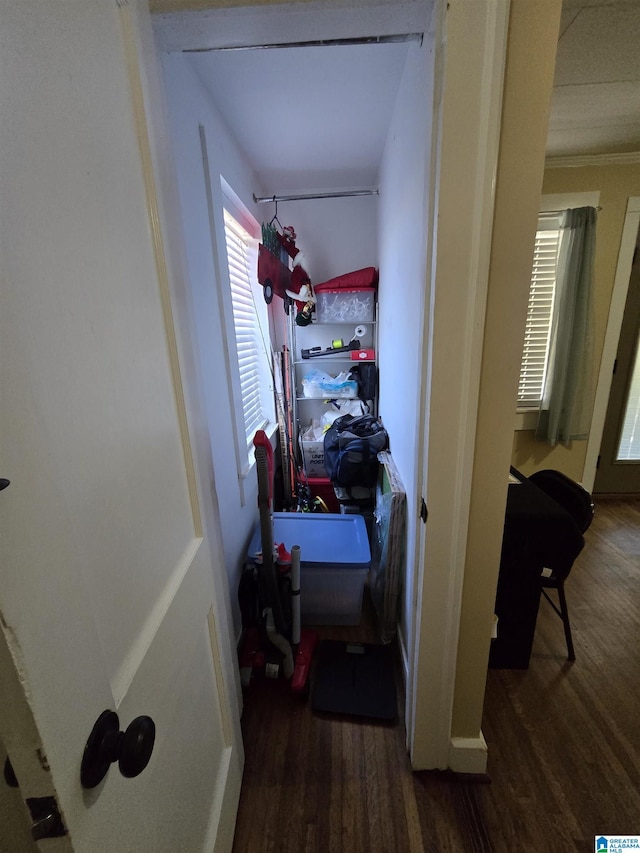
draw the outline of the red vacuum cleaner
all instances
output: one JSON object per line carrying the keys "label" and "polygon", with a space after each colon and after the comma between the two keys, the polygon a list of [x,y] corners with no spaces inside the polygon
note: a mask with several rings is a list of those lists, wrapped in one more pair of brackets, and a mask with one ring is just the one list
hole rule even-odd
{"label": "red vacuum cleaner", "polygon": [[[312,656],[318,641],[317,631],[301,628],[300,611],[300,546],[286,543],[274,544],[272,508],[273,478],[273,452],[271,444],[264,431],[259,430],[254,437],[254,443],[258,482],[258,501],[260,522],[261,554],[256,560],[257,587],[255,591],[259,605],[254,619],[258,624],[247,627],[240,657],[240,666],[243,685],[248,685],[254,670],[263,670],[268,677],[282,676],[290,680],[293,692],[303,692],[307,684]],[[277,650],[275,658],[270,652]]]}

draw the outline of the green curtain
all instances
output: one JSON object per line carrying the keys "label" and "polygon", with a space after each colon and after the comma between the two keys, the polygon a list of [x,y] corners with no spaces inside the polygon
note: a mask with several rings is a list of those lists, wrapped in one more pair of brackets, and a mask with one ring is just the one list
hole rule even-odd
{"label": "green curtain", "polygon": [[560,442],[566,446],[573,440],[587,439],[591,419],[593,351],[593,274],[595,247],[596,208],[591,207],[564,210],[561,217],[561,237],[558,258],[554,307],[550,330],[549,357],[535,439],[553,446]]}

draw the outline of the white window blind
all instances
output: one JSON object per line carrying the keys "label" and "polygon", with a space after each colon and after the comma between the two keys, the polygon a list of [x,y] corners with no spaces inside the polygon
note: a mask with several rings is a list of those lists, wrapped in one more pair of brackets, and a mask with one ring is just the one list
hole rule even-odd
{"label": "white window blind", "polygon": [[540,215],[536,237],[523,351],[518,392],[518,408],[537,407],[540,403],[548,363],[550,328],[555,294],[557,262],[560,239],[560,219],[558,214],[545,213]]}
{"label": "white window blind", "polygon": [[226,209],[224,215],[226,243],[239,371],[244,424],[247,447],[251,447],[256,430],[264,428],[268,422],[263,401],[265,392],[269,390],[267,357],[252,288],[252,271],[256,269],[257,257],[257,243]]}

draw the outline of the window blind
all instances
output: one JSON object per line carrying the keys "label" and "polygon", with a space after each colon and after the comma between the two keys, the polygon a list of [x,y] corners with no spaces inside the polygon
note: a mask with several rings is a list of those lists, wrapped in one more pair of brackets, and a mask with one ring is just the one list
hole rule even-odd
{"label": "window blind", "polygon": [[261,384],[264,372],[264,348],[252,288],[250,270],[255,269],[257,256],[255,242],[229,212],[225,210],[224,215],[226,243],[239,371],[245,434],[247,446],[251,446],[256,430],[264,428],[268,420],[263,411]]}
{"label": "window blind", "polygon": [[518,408],[537,407],[541,400],[547,367],[549,351],[550,328],[555,294],[557,261],[560,238],[560,220],[558,214],[540,214],[535,243],[527,317],[518,391]]}

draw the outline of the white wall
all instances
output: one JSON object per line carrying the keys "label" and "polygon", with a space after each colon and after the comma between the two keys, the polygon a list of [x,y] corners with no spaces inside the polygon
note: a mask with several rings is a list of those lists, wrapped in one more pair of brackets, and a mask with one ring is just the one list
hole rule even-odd
{"label": "white wall", "polygon": [[[190,66],[188,57],[183,54],[163,55],[162,60],[182,211],[186,256],[197,330],[197,349],[205,382],[207,415],[210,426],[214,470],[211,474],[212,488],[216,489],[220,511],[225,566],[227,570],[233,613],[235,637],[239,638],[241,627],[237,597],[238,583],[252,532],[257,522],[257,478],[254,468],[244,480],[239,480],[233,435],[234,421],[218,288],[226,272],[226,255],[222,214],[222,190],[218,176],[223,176],[247,208],[260,220],[252,199],[254,188],[252,171]],[[199,131],[200,124],[205,128],[214,211],[214,228],[217,242],[222,248],[222,258],[216,255],[207,204],[205,177]]]}
{"label": "white wall", "polygon": [[[378,265],[377,224],[378,195],[358,197],[307,200],[283,202],[278,205],[278,218],[283,225],[293,225],[297,235],[297,245],[304,254],[308,264],[307,270],[314,285],[330,278],[365,267]],[[268,203],[261,206],[265,208],[262,218],[268,221],[273,214],[274,205]],[[275,187],[268,189],[266,195],[279,189]],[[304,193],[307,187],[301,187],[299,192]]]}
{"label": "white wall", "polygon": [[[413,554],[419,503],[416,471],[420,368],[417,360],[422,350],[421,336],[425,321],[426,284],[428,172],[430,152],[424,141],[430,138],[429,128],[433,93],[433,48],[431,40],[426,36],[422,46],[411,44],[381,167],[379,237],[380,271],[379,311],[382,319],[379,332],[380,364],[380,414],[390,436],[391,451],[407,492],[408,513],[407,554]],[[402,593],[400,629],[405,643],[413,631],[413,615],[414,577],[410,569]]]}

